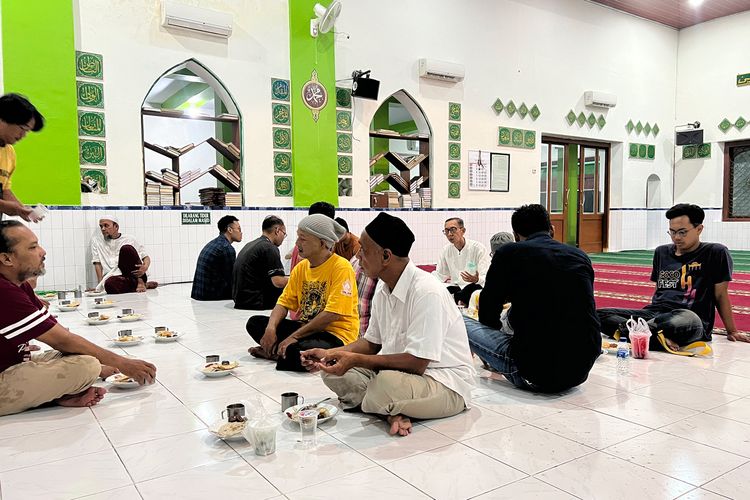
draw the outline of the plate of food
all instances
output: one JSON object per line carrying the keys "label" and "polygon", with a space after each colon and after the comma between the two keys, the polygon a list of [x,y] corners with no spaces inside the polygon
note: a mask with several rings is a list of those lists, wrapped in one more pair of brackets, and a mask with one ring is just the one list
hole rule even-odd
{"label": "plate of food", "polygon": [[160,343],[174,342],[178,340],[181,336],[179,333],[167,330],[163,330],[155,333],[154,336],[155,342]]}
{"label": "plate of food", "polygon": [[299,423],[298,415],[300,411],[314,409],[318,409],[318,424],[323,423],[335,417],[339,411],[338,407],[325,403],[318,403],[317,405],[311,404],[306,404],[296,405],[288,408],[285,412],[286,417],[292,422]]}
{"label": "plate of food", "polygon": [[134,322],[139,321],[142,319],[142,315],[137,313],[132,313],[128,314],[122,314],[117,316],[118,319],[122,322]]}
{"label": "plate of food", "polygon": [[103,301],[96,302],[93,304],[94,308],[99,309],[111,308],[115,306],[115,302],[111,300],[101,300]]}
{"label": "plate of food", "polygon": [[71,301],[67,302],[65,301],[60,301],[62,302],[58,302],[58,306],[57,307],[60,311],[65,312],[75,311],[80,305],[80,302],[75,302]]}
{"label": "plate of food", "polygon": [[84,292],[85,296],[90,297],[98,297],[106,295],[106,290],[102,289],[103,290],[99,290],[93,289],[95,290],[88,290]]}
{"label": "plate of food", "polygon": [[204,364],[199,370],[204,376],[212,378],[227,376],[231,373],[233,369],[237,368],[239,364],[236,360],[231,362],[217,362]]}
{"label": "plate of food", "polygon": [[37,292],[37,296],[42,299],[48,301],[56,300],[57,298],[57,292],[53,291],[39,291],[41,292]]}
{"label": "plate of food", "polygon": [[240,422],[228,422],[225,420],[218,420],[211,425],[208,429],[213,435],[220,439],[228,441],[240,440],[244,440],[243,432],[248,423],[247,420]]}
{"label": "plate of food", "polygon": [[139,386],[138,382],[132,378],[126,375],[121,373],[117,373],[105,379],[105,382],[112,384],[114,387],[123,388],[135,388]]}
{"label": "plate of food", "polygon": [[117,337],[113,339],[113,343],[118,346],[123,347],[133,346],[138,344],[143,341],[143,337],[135,335],[123,335]]}
{"label": "plate of food", "polygon": [[89,325],[98,325],[106,323],[111,319],[111,317],[107,315],[101,314],[97,316],[92,316],[87,318],[87,321]]}

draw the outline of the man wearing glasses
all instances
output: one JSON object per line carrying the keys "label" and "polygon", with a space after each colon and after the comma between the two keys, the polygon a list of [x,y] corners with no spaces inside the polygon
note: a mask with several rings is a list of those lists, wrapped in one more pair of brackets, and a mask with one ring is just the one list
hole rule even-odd
{"label": "man wearing glasses", "polygon": [[232,296],[236,309],[263,310],[273,309],[277,301],[288,281],[285,275],[278,247],[282,244],[287,235],[284,223],[279,217],[271,215],[265,218],[262,224],[262,235],[255,240],[248,243],[240,252],[234,264]]}
{"label": "man wearing glasses", "polygon": [[[627,333],[624,324],[629,317],[646,319],[653,334],[662,331],[668,346],[674,350],[698,340],[711,341],[716,309],[727,330],[727,340],[750,342],[748,334],[738,332],[734,322],[728,288],[733,266],[731,255],[725,246],[717,243],[704,243],[699,240],[703,229],[704,211],[698,205],[682,203],[674,206],[665,213],[669,223],[668,233],[674,243],[660,246],[655,250],[651,278],[657,285],[651,303],[642,309],[627,309],[609,308],[597,310],[604,335],[614,336],[615,332]],[[651,347],[658,349],[660,345],[655,335],[651,339]]]}
{"label": "man wearing glasses", "polygon": [[449,243],[443,249],[434,274],[444,283],[449,283],[448,290],[459,305],[468,305],[473,292],[482,288],[490,262],[488,251],[481,243],[465,238],[465,232],[464,221],[459,218],[451,218],[445,221],[444,230],[442,231]]}

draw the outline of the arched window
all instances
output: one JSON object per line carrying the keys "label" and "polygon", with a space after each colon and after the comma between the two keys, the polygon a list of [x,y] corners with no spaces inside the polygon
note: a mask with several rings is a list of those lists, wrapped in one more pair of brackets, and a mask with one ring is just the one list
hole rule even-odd
{"label": "arched window", "polygon": [[431,207],[430,173],[430,148],[431,128],[423,111],[414,99],[404,90],[399,90],[384,101],[376,112],[370,126],[370,166],[371,206],[384,207]]}
{"label": "arched window", "polygon": [[177,205],[190,203],[217,206],[243,206],[242,194],[241,114],[229,91],[213,73],[196,60],[190,59],[169,69],[156,80],[146,95],[141,109],[144,153],[144,192],[146,205]]}
{"label": "arched window", "polygon": [[657,208],[661,207],[661,181],[658,175],[652,174],[647,178],[646,189],[646,208]]}

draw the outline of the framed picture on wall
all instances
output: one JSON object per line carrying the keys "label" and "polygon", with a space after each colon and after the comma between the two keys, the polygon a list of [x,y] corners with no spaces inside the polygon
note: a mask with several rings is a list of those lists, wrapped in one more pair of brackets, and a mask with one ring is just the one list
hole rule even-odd
{"label": "framed picture on wall", "polygon": [[509,192],[510,174],[510,154],[504,153],[491,153],[490,158],[490,191],[495,192]]}

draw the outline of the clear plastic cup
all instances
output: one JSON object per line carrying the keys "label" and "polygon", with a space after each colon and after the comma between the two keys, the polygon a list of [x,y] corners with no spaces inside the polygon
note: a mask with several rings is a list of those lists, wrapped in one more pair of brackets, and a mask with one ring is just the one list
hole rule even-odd
{"label": "clear plastic cup", "polygon": [[253,421],[245,427],[243,434],[247,441],[251,443],[254,447],[255,454],[258,456],[266,456],[275,453],[276,449],[276,434],[280,423],[269,419],[257,420]]}
{"label": "clear plastic cup", "polygon": [[302,448],[308,449],[316,446],[317,422],[319,413],[317,409],[313,409],[309,410],[304,410],[299,412],[298,415],[301,437],[300,443]]}
{"label": "clear plastic cup", "polygon": [[631,349],[633,358],[640,359],[644,359],[648,357],[649,345],[651,334],[650,332],[632,332],[630,335]]}

